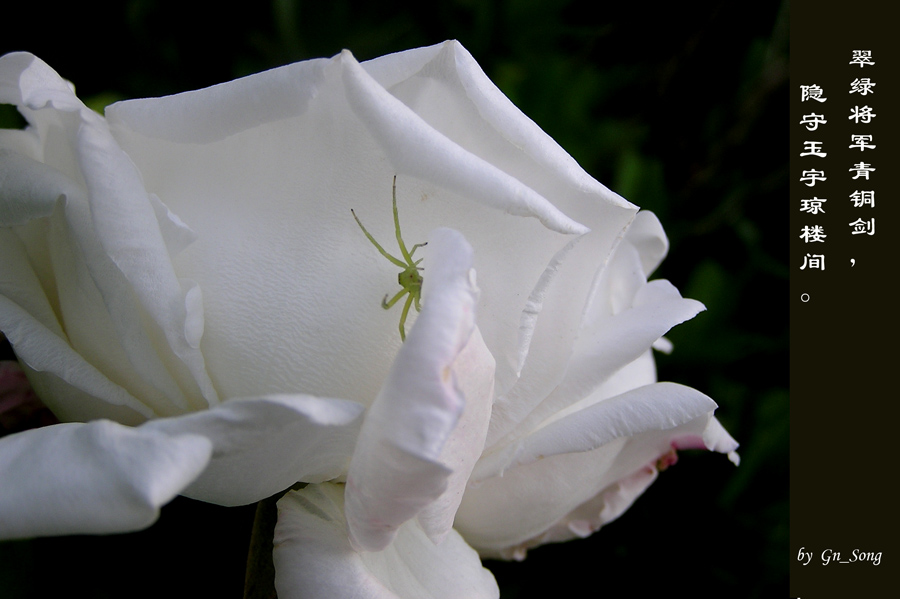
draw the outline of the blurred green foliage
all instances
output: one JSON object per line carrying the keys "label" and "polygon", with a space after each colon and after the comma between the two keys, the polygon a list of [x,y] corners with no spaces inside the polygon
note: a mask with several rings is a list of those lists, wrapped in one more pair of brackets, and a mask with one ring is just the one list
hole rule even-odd
{"label": "blurred green foliage", "polygon": [[[659,359],[660,378],[695,386],[719,402],[718,418],[741,443],[742,465],[736,469],[722,457],[702,453],[683,455],[622,518],[586,540],[535,549],[524,564],[490,562],[506,599],[552,596],[658,596],[676,591],[696,597],[787,597],[788,534],[787,165],[788,4],[779,0],[612,3],[577,0],[439,0],[426,3],[279,0],[237,3],[136,0],[96,0],[87,6],[77,3],[3,9],[9,26],[0,41],[0,51],[32,51],[72,81],[95,110],[116,99],[161,95],[202,87],[297,60],[332,55],[347,47],[360,59],[458,38],[506,94],[577,159],[596,178],[641,207],[657,212],[671,239],[672,251],[656,276],[671,279],[684,293],[705,303],[708,311],[670,332],[676,351]],[[190,530],[178,518],[198,522],[192,502],[179,500],[164,510],[161,523],[141,534],[0,544],[0,596],[43,597],[64,589],[88,596],[238,597],[249,519],[244,511],[215,511],[215,535],[196,531],[196,543],[168,549],[164,531]]]}

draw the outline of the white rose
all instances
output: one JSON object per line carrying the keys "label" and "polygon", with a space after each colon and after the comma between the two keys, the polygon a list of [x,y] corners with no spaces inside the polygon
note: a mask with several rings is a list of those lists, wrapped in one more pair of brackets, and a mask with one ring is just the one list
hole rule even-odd
{"label": "white rose", "polygon": [[[650,347],[671,327],[703,309],[664,281],[645,282],[667,248],[658,222],[596,182],[498,91],[459,44],[449,42],[357,64],[350,54],[299,63],[195,92],[112,105],[104,119],[89,112],[51,69],[26,54],[0,58],[0,101],[18,105],[32,127],[0,136],[0,243],[0,322],[40,394],[59,416],[72,421],[108,420],[40,429],[0,440],[0,476],[30,481],[13,491],[0,490],[0,511],[24,515],[18,528],[0,520],[5,535],[77,533],[78,518],[94,517],[97,533],[134,528],[133,488],[141,498],[143,522],[177,492],[227,505],[258,500],[299,481],[313,483],[280,500],[275,557],[281,596],[497,597],[496,585],[469,544],[486,555],[515,556],[537,543],[588,533],[619,514],[653,480],[653,464],[687,443],[732,453],[736,445],[711,416],[716,404],[692,388],[656,383]],[[422,312],[409,311],[404,344],[398,331],[398,309],[382,310],[382,297],[396,293],[398,268],[381,256],[354,221],[351,208],[387,252],[397,253],[390,184],[395,175],[403,240],[421,244]],[[108,467],[110,430],[140,468]],[[126,525],[92,512],[98,491],[123,510]],[[76,507],[46,525],[61,487]],[[62,477],[73,461],[91,466],[84,475]],[[40,483],[29,473],[40,463]]]}

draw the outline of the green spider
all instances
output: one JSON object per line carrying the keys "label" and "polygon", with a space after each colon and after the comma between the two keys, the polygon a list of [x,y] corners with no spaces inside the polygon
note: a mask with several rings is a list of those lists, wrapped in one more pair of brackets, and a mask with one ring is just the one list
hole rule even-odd
{"label": "green spider", "polygon": [[402,238],[397,207],[396,186],[396,174],[393,179],[392,193],[393,197],[393,214],[396,236],[403,260],[397,258],[387,252],[366,229],[351,208],[351,213],[359,226],[368,239],[378,250],[389,261],[403,269],[398,275],[398,282],[402,288],[389,301],[387,293],[382,301],[382,306],[385,310],[389,309],[407,294],[408,296],[402,310],[399,326],[401,341],[405,341],[405,324],[410,307],[413,303],[417,311],[421,311],[421,291],[423,278],[419,272],[423,268],[418,266],[422,259],[413,261],[412,256],[418,248],[425,246],[427,242],[414,245],[408,250]]}

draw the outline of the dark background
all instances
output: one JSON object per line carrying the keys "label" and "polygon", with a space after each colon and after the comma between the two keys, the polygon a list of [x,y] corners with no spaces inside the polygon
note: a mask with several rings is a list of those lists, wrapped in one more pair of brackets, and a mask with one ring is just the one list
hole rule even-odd
{"label": "dark background", "polygon": [[[537,548],[524,563],[487,562],[497,577],[504,599],[556,596],[599,597],[649,597],[684,593],[696,597],[788,597],[788,288],[786,200],[788,196],[788,2],[761,0],[752,4],[728,1],[606,3],[526,0],[356,3],[283,0],[238,4],[131,0],[60,4],[31,9],[5,9],[0,51],[30,50],[76,84],[79,95],[97,109],[117,99],[161,95],[199,88],[297,60],[333,55],[348,47],[360,60],[456,37],[504,92],[599,180],[641,207],[657,212],[673,245],[656,278],[669,278],[685,295],[704,302],[709,310],[671,332],[675,353],[658,357],[660,379],[688,384],[712,396],[720,406],[717,417],[741,444],[742,465],[737,469],[723,456],[685,451],[623,517],[585,540]],[[240,597],[253,508],[227,509],[179,498],[164,509],[159,523],[143,533],[105,537],[75,537],[0,544],[0,597],[43,597],[64,592],[82,597]]]}

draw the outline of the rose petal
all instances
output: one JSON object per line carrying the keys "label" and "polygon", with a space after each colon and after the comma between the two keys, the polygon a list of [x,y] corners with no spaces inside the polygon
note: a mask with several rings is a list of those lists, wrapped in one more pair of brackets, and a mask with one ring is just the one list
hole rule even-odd
{"label": "rose petal", "polygon": [[452,371],[466,404],[460,419],[445,443],[439,459],[442,464],[452,470],[452,474],[447,478],[447,489],[418,515],[418,521],[430,538],[439,543],[450,531],[457,510],[473,469],[483,450],[490,419],[494,384],[495,361],[487,349],[477,327],[452,366]]}
{"label": "rose petal", "polygon": [[[584,356],[584,349],[590,339],[603,338],[607,330],[607,319],[631,308],[636,295],[647,283],[647,276],[666,252],[668,242],[655,216],[648,212],[641,212],[627,225],[621,242],[605,251],[612,253],[605,265],[596,258],[605,254],[587,237],[575,240],[591,248],[586,253],[572,243],[558,255],[559,261],[550,265],[529,299],[520,328],[519,373],[520,377],[510,389],[502,389],[495,406],[487,443],[492,446],[518,426],[540,402],[556,390],[580,353]],[[613,376],[615,372],[590,365],[589,369],[602,376]],[[588,280],[584,275],[595,271],[594,280],[586,287]],[[537,328],[541,311],[545,312],[541,329]],[[640,381],[632,387],[655,381],[655,378]],[[583,304],[576,302],[583,292],[585,299]],[[535,353],[530,352],[532,344],[536,346]],[[536,333],[540,337],[536,343],[533,338]],[[579,313],[572,305],[584,309]],[[570,256],[566,255],[569,249],[574,249]]]}
{"label": "rose petal", "polygon": [[547,419],[588,396],[618,371],[641,356],[670,328],[692,317],[704,309],[700,302],[681,297],[676,288],[666,281],[652,281],[640,288],[631,308],[595,323],[593,327],[582,332],[564,375],[546,397],[534,396],[534,391],[524,380],[520,389],[515,388],[502,404],[506,412],[504,422],[508,426],[513,418],[518,423],[502,439],[498,439],[500,429],[491,432],[488,441],[490,448],[514,442],[539,426]]}
{"label": "rose petal", "polygon": [[64,80],[44,62],[29,53],[15,52],[0,56],[0,103],[16,105],[32,111],[50,105],[59,110],[77,112],[85,107],[74,95],[71,84]]}
{"label": "rose petal", "polygon": [[713,400],[692,388],[672,383],[656,383],[631,390],[559,417],[506,447],[484,455],[480,461],[473,476],[476,482],[491,476],[502,476],[504,471],[559,454],[590,451],[620,438],[629,438],[647,431],[673,429],[718,408]]}
{"label": "rose petal", "polygon": [[[511,214],[538,218],[549,229],[568,234],[584,234],[589,230],[568,217],[545,198],[488,162],[477,159],[476,155],[437,131],[408,106],[396,98],[372,78],[361,65],[354,60],[351,53],[345,50],[341,56],[344,67],[343,74],[351,107],[368,127],[398,171],[431,181],[458,194]],[[460,47],[449,43],[444,49]],[[508,111],[511,104],[506,100]]]}
{"label": "rose petal", "polygon": [[23,224],[31,220],[48,216],[52,213],[60,197],[79,192],[77,188],[68,177],[56,169],[19,153],[3,149],[0,145],[0,226],[7,227]]}
{"label": "rose petal", "polygon": [[174,269],[159,223],[153,203],[143,185],[141,175],[129,157],[118,145],[104,122],[98,123],[92,119],[82,124],[78,136],[80,167],[89,194],[94,231],[106,253],[128,281],[140,304],[161,328],[170,349],[189,372],[201,395],[207,402],[206,408],[219,400],[207,373],[202,355],[187,337],[186,328],[193,318],[183,290]]}
{"label": "rose petal", "polygon": [[465,400],[454,378],[452,367],[474,329],[474,307],[478,294],[471,269],[472,250],[460,233],[447,229],[438,229],[430,235],[424,284],[422,311],[400,350],[386,382],[366,416],[347,477],[346,511],[351,538],[355,546],[367,550],[379,550],[388,545],[400,524],[416,515],[444,491],[452,470],[440,462],[442,450],[460,418]]}
{"label": "rose petal", "polygon": [[[66,197],[64,213],[56,213],[50,218],[49,250],[56,294],[66,338],[74,350],[95,367],[131,393],[156,414],[178,414],[189,409],[189,400],[182,387],[165,364],[159,347],[151,341],[145,325],[146,317],[135,301],[130,283],[105,252],[94,232],[89,199],[83,192]],[[205,405],[201,398],[193,407],[197,409]],[[92,416],[111,416],[101,410]]]}
{"label": "rose petal", "polygon": [[686,435],[673,440],[673,447],[677,449],[706,449],[722,453],[726,453],[730,461],[736,465],[740,465],[740,458],[736,451],[740,444],[728,433],[717,419],[713,415],[701,435]]}
{"label": "rose petal", "polygon": [[[381,310],[378,300],[396,292],[396,271],[367,241],[350,215],[351,208],[380,243],[396,253],[394,224],[390,216],[390,180],[398,173],[397,193],[404,238],[414,244],[439,225],[459,229],[473,245],[504,257],[475,264],[485,283],[483,340],[498,363],[498,379],[505,385],[516,376],[520,317],[532,290],[556,255],[571,239],[531,218],[514,218],[502,210],[533,214],[561,230],[573,230],[569,208],[590,216],[600,233],[583,252],[595,262],[608,251],[636,209],[591,179],[526,117],[506,100],[492,111],[486,107],[499,93],[455,41],[374,61],[360,65],[349,55],[291,65],[197,92],[115,104],[105,111],[116,137],[141,170],[147,188],[199,236],[175,261],[179,276],[196,281],[203,291],[206,324],[202,347],[211,376],[224,397],[302,391],[314,395],[343,397],[368,404],[374,400],[370,390],[380,387],[397,349],[396,321]],[[428,93],[426,106],[415,101],[416,89]],[[340,376],[337,364],[355,371],[353,377]],[[431,147],[455,148],[437,157]],[[311,357],[299,363],[288,358],[299,354]]]}
{"label": "rose petal", "polygon": [[182,494],[193,498],[228,506],[248,504],[270,496],[298,482],[319,482],[338,477],[346,471],[358,434],[363,406],[352,401],[295,395],[291,396],[274,396],[231,400],[208,410],[180,417],[153,420],[142,426],[140,430],[152,430],[172,436],[187,435],[200,435],[209,439],[213,447],[213,455],[207,468]]}
{"label": "rose petal", "polygon": [[169,501],[197,476],[208,463],[213,448],[207,439],[194,435],[171,436],[154,431],[129,428],[109,421],[97,421],[87,424],[61,424],[30,430],[0,439],[0,539],[71,534],[101,534],[139,530],[148,526],[157,518],[160,507]]}
{"label": "rose petal", "polygon": [[331,599],[337,597],[357,597],[369,599],[483,599],[499,597],[499,590],[493,577],[481,564],[479,557],[453,530],[440,545],[435,545],[413,520],[401,526],[394,541],[382,552],[355,552],[349,543],[342,507],[342,486],[326,483],[290,492],[277,503],[279,512],[274,541],[275,549],[276,587],[279,597],[286,599]]}
{"label": "rose petal", "polygon": [[[546,534],[585,504],[589,506],[593,498],[605,493],[613,493],[602,497],[612,500],[619,493],[614,486],[633,477],[638,480],[640,471],[654,464],[682,440],[701,437],[712,419],[711,413],[705,413],[674,428],[648,430],[629,437],[621,437],[590,451],[554,455],[505,471],[502,477],[496,476],[469,487],[458,512],[455,527],[472,546],[485,556],[517,557],[526,548],[542,542]],[[627,483],[621,496],[606,515],[619,514],[623,499],[632,501],[646,485]],[[559,438],[560,447],[569,444],[565,438]],[[546,539],[561,533],[558,528]]]}
{"label": "rose petal", "polygon": [[100,412],[123,422],[137,424],[145,418],[155,415],[152,409],[105,376],[71,347],[35,274],[31,269],[23,245],[13,232],[7,229],[0,229],[0,250],[7,259],[0,261],[0,327],[16,350],[18,358],[32,373],[31,379],[37,393],[59,418],[71,420],[88,420]]}
{"label": "rose petal", "polygon": [[502,559],[522,561],[528,549],[547,543],[562,542],[577,538],[584,538],[592,534],[624,513],[634,502],[657,478],[658,470],[654,467],[648,466],[610,486],[574,509],[541,534],[516,545],[499,548],[484,549],[482,553],[483,557],[493,557]]}
{"label": "rose petal", "polygon": [[[218,401],[197,346],[202,314],[174,272],[169,251],[183,245],[185,237],[171,219],[165,219],[146,192],[136,167],[115,142],[104,119],[80,102],[69,85],[46,64],[29,54],[7,55],[0,64],[1,93],[29,120],[30,128],[22,133],[34,137],[43,165],[32,164],[35,152],[13,158],[6,187],[17,196],[16,203],[29,202],[27,214],[12,204],[3,209],[13,224],[47,215],[60,197],[64,209],[51,214],[49,232],[46,225],[16,229],[26,242],[29,261],[42,278],[42,286],[55,292],[54,302],[67,341],[77,353],[147,406],[141,413],[170,414],[209,406]],[[91,414],[118,418],[118,414],[101,410]],[[6,135],[12,149],[21,149],[22,144]],[[51,376],[67,379],[69,373],[54,371]],[[41,317],[44,326],[54,327]]]}
{"label": "rose petal", "polygon": [[646,210],[640,210],[628,230],[626,239],[632,246],[636,248],[640,256],[644,276],[648,278],[656,269],[667,254],[669,247],[668,239],[661,224],[655,214]]}

